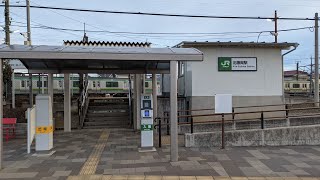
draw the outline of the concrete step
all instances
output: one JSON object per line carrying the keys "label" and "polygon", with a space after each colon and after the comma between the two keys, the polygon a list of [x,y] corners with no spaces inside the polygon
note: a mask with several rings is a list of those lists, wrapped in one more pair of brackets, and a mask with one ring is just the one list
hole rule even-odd
{"label": "concrete step", "polygon": [[91,126],[126,126],[130,123],[128,122],[122,121],[118,121],[118,123],[110,122],[84,122],[84,126],[86,127]]}
{"label": "concrete step", "polygon": [[117,102],[113,103],[94,103],[90,102],[89,105],[90,106],[99,106],[114,105],[129,105],[129,103],[128,102],[122,103]]}
{"label": "concrete step", "polygon": [[95,113],[89,112],[87,115],[88,118],[101,117],[124,117],[122,116],[128,117],[129,115],[129,113],[127,112],[93,112]]}
{"label": "concrete step", "polygon": [[129,106],[127,105],[121,105],[118,104],[114,105],[109,105],[99,106],[95,106],[89,105],[89,108],[87,109],[92,110],[106,110],[121,109],[129,109]]}
{"label": "concrete step", "polygon": [[129,110],[116,109],[108,110],[95,110],[91,109],[90,111],[89,109],[87,113],[98,113],[96,114],[103,113],[101,114],[106,113],[129,113]]}
{"label": "concrete step", "polygon": [[129,117],[127,116],[121,116],[119,117],[87,117],[85,118],[85,122],[87,121],[89,122],[96,121],[94,122],[99,121],[111,121],[109,122],[114,121],[129,121]]}
{"label": "concrete step", "polygon": [[129,128],[129,125],[104,125],[98,126],[98,125],[96,126],[84,126],[83,129],[105,129],[120,128]]}

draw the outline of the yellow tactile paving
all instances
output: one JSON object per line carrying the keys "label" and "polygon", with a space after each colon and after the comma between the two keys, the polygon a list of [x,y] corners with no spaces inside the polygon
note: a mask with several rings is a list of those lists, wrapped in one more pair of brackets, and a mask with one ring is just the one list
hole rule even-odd
{"label": "yellow tactile paving", "polygon": [[[79,174],[80,175],[94,175],[102,153],[105,147],[109,136],[109,132],[106,130],[104,130],[101,134],[97,144],[89,157],[83,166]],[[96,178],[100,179],[98,178],[102,179],[102,175],[101,178],[99,177]]]}
{"label": "yellow tactile paving", "polygon": [[275,179],[287,180],[291,180],[295,179],[302,180],[320,180],[320,178],[310,177],[219,177],[213,176],[215,177],[209,176],[154,176],[134,175],[86,175],[83,175],[79,176],[72,176],[68,177],[68,180],[82,180],[86,179],[91,180],[185,180],[194,180],[192,179],[199,180],[213,180],[228,179],[232,180],[233,179],[258,179],[256,180],[264,179],[277,180]]}

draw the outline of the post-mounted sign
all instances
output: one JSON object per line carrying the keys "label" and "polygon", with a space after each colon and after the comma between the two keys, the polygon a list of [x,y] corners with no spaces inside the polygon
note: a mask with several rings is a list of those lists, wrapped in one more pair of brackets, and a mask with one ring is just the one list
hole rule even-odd
{"label": "post-mounted sign", "polygon": [[257,71],[257,58],[255,57],[219,57],[218,60],[218,71]]}

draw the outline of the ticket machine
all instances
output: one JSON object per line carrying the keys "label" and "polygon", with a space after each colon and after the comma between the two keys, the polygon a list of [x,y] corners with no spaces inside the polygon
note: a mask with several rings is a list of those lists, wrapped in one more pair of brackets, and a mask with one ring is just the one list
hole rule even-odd
{"label": "ticket machine", "polygon": [[153,146],[153,105],[152,94],[142,94],[141,97],[141,149],[144,150],[155,150]]}

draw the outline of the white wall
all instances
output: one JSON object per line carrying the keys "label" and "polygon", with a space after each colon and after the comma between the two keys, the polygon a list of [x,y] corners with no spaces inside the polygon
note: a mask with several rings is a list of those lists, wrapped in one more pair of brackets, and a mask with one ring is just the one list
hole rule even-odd
{"label": "white wall", "polygon": [[[231,94],[235,96],[282,96],[282,64],[281,49],[271,49],[231,48],[225,48],[195,47],[204,53],[204,62],[191,62],[192,74],[192,96],[211,96],[222,93]],[[218,72],[218,57],[257,57],[257,71],[251,72]]]}

